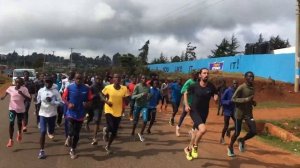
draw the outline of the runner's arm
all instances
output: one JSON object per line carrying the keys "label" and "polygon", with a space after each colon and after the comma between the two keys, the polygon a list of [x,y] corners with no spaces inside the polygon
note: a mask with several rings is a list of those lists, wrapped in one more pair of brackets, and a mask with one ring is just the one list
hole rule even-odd
{"label": "runner's arm", "polygon": [[4,96],[1,97],[1,100],[4,100],[8,94],[7,91]]}

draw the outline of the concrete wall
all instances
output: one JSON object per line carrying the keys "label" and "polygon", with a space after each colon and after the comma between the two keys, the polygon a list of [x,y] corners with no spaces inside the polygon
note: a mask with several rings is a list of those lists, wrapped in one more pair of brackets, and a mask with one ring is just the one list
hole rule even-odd
{"label": "concrete wall", "polygon": [[194,69],[199,69],[204,67],[209,69],[210,64],[217,63],[221,63],[222,67],[222,71],[227,72],[235,72],[244,73],[248,71],[253,71],[256,76],[267,78],[271,77],[272,79],[290,83],[294,83],[295,69],[295,53],[289,54],[272,54],[250,55],[245,55],[233,56],[229,57],[200,59],[198,60],[173,63],[163,64],[156,64],[148,65],[150,70],[159,70],[167,72],[177,72],[188,73]]}

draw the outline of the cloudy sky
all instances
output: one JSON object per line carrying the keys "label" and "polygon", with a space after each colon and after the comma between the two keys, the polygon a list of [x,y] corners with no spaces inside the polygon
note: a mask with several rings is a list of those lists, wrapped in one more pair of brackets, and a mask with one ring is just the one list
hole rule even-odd
{"label": "cloudy sky", "polygon": [[145,41],[150,40],[148,60],[159,57],[161,52],[167,57],[179,55],[185,50],[188,41],[197,47],[196,52],[197,58],[204,58],[211,54],[210,50],[215,48],[215,44],[219,44],[224,37],[229,38],[234,34],[240,43],[240,51],[244,50],[245,43],[257,41],[258,36],[261,32],[265,39],[278,35],[284,39],[289,39],[291,45],[295,46],[295,26],[296,0],[41,0],[0,0],[0,54],[5,54],[15,50],[21,55],[23,50],[25,55],[34,52],[52,53],[54,50],[56,55],[67,57],[70,53],[70,48],[74,48],[73,52],[79,52],[88,57],[93,57],[104,54],[112,56],[115,52],[138,54]]}

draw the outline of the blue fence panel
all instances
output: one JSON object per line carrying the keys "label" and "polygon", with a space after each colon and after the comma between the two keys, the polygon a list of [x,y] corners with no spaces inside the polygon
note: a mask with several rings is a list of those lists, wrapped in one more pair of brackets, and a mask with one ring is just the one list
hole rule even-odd
{"label": "blue fence panel", "polygon": [[295,74],[295,53],[289,54],[271,54],[249,55],[242,55],[226,57],[201,59],[193,61],[189,61],[173,63],[161,64],[156,64],[148,65],[150,70],[160,70],[166,72],[177,72],[188,73],[195,69],[199,69],[204,67],[209,68],[212,63],[222,63],[222,70],[225,72],[235,72],[244,73],[248,71],[253,71],[256,76],[267,78],[271,77],[273,79],[286,82],[293,83]]}

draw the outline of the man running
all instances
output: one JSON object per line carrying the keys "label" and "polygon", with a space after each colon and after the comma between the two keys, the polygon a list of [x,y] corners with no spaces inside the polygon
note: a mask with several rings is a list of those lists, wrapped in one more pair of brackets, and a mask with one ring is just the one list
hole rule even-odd
{"label": "man running", "polygon": [[68,136],[67,140],[69,141],[68,144],[70,144],[70,152],[69,152],[71,159],[73,159],[77,158],[77,156],[75,150],[77,146],[77,144],[79,140],[79,136],[83,121],[85,116],[85,112],[84,108],[88,106],[88,101],[91,101],[93,97],[89,88],[83,84],[83,78],[81,74],[80,73],[76,73],[75,78],[75,83],[70,84],[65,90],[63,94],[63,99],[65,103],[67,106],[66,117],[68,120]]}
{"label": "man running", "polygon": [[2,97],[1,96],[1,100],[4,100],[7,95],[10,95],[9,110],[9,136],[10,138],[7,144],[7,147],[12,147],[14,143],[13,144],[14,125],[16,116],[17,118],[17,123],[18,127],[17,140],[19,143],[22,139],[22,122],[26,108],[25,107],[24,101],[28,101],[31,98],[27,88],[22,85],[24,85],[24,81],[22,78],[18,77],[17,79],[16,77],[15,84],[17,86],[11,86],[6,90],[6,94]]}
{"label": "man running", "polygon": [[160,90],[158,88],[158,80],[154,80],[156,81],[153,81],[153,85],[154,86],[150,87],[150,97],[148,105],[148,112],[150,117],[149,120],[150,118],[150,123],[148,128],[147,131],[148,134],[151,134],[151,129],[154,123],[156,118],[157,106],[159,102],[160,99],[161,101],[161,97]]}
{"label": "man running", "polygon": [[38,79],[34,82],[35,86],[35,93],[36,91],[34,100],[35,104],[35,111],[36,119],[37,127],[40,128],[39,122],[40,122],[39,110],[40,110],[41,103],[37,103],[37,95],[39,90],[44,87],[44,75],[43,73],[39,75]]}
{"label": "man running", "polygon": [[[205,126],[206,121],[209,111],[209,103],[212,96],[216,102],[218,98],[217,92],[215,87],[212,83],[208,82],[209,74],[209,70],[206,68],[202,68],[199,72],[199,82],[196,83],[188,88],[187,92],[184,93],[184,98],[185,110],[190,113],[190,115],[194,123],[193,127],[194,129],[189,146],[187,146],[184,150],[186,154],[186,159],[191,160],[194,158],[198,158],[198,145],[202,137],[206,132],[206,124]],[[188,96],[192,96],[192,101],[190,107],[188,100]]]}
{"label": "man running", "polygon": [[[198,78],[198,72],[194,71],[193,71],[191,75],[192,75],[192,78],[191,78],[185,82],[181,90],[181,94],[183,94],[187,91],[189,87],[195,83],[196,83],[196,82]],[[181,124],[182,124],[185,117],[186,117],[187,113],[185,110],[185,106],[183,104],[183,110],[181,115],[177,126],[176,127],[176,136],[180,137],[180,130]],[[191,104],[191,97],[188,97],[188,102],[190,106]]]}
{"label": "man running", "polygon": [[120,123],[123,110],[123,103],[125,100],[129,95],[128,91],[126,86],[124,86],[120,85],[121,80],[121,76],[118,74],[114,74],[113,77],[113,84],[112,84],[105,86],[102,92],[106,98],[106,99],[102,98],[103,101],[105,101],[104,109],[107,125],[108,126],[103,128],[103,138],[106,143],[105,150],[107,151],[107,155],[112,153],[111,149],[111,145],[115,138],[116,137],[119,126]]}
{"label": "man running", "polygon": [[48,134],[53,136],[48,136],[52,139],[54,138],[53,133],[54,135],[55,124],[57,113],[57,106],[59,106],[62,102],[61,96],[58,91],[54,86],[53,88],[53,79],[50,77],[46,77],[45,82],[45,87],[41,88],[38,92],[37,99],[37,103],[41,104],[39,113],[40,119],[40,151],[38,157],[40,159],[45,159],[46,155],[44,150],[45,140],[45,136],[48,130]]}
{"label": "man running", "polygon": [[235,156],[233,146],[236,140],[239,136],[241,131],[242,126],[242,122],[244,119],[249,129],[248,133],[242,138],[238,139],[239,146],[239,150],[242,152],[246,151],[245,150],[245,142],[249,139],[253,138],[256,134],[256,124],[254,119],[253,116],[252,109],[253,111],[253,106],[256,106],[256,101],[252,100],[254,99],[254,73],[250,71],[249,71],[244,74],[245,82],[246,83],[241,84],[236,90],[232,97],[232,102],[234,102],[236,106],[235,116],[236,120],[235,125],[235,132],[233,136],[231,137],[231,141],[227,149],[227,154],[230,158]]}
{"label": "man running", "polygon": [[171,117],[169,121],[169,124],[173,126],[174,124],[174,119],[176,114],[177,114],[180,104],[182,95],[181,92],[182,84],[181,86],[182,80],[180,78],[178,79],[172,83],[171,83],[169,87],[171,91],[171,100],[173,112]]}
{"label": "man running", "polygon": [[230,132],[235,129],[234,128],[234,127],[227,128],[229,127],[229,121],[231,117],[234,123],[235,121],[234,113],[235,107],[235,106],[231,99],[235,91],[238,86],[238,82],[235,80],[233,80],[232,86],[227,88],[222,96],[220,101],[221,101],[223,107],[224,113],[224,125],[221,136],[220,142],[221,144],[225,144],[225,139],[224,141],[225,132],[227,136],[230,137]]}
{"label": "man running", "polygon": [[161,87],[160,91],[161,89],[162,100],[161,98],[161,103],[160,112],[162,112],[163,105],[165,104],[164,112],[165,111],[166,113],[168,102],[169,104],[169,88],[168,86],[169,84],[167,79],[165,79],[164,83],[162,83]]}
{"label": "man running", "polygon": [[141,130],[138,134],[140,141],[143,142],[145,141],[143,134],[148,121],[148,110],[147,105],[149,97],[149,88],[146,83],[146,76],[142,74],[140,82],[136,85],[132,95],[132,99],[135,99],[135,104],[133,116],[134,116],[132,132],[131,134],[133,139],[134,139],[135,134],[135,130],[137,126],[139,118],[140,118],[140,113],[142,113],[143,121],[143,125]]}
{"label": "man running", "polygon": [[35,93],[36,92],[35,89],[35,85],[33,81],[29,78],[30,74],[28,71],[24,71],[23,73],[24,77],[24,85],[28,90],[28,91],[30,94],[30,99],[25,99],[24,104],[25,102],[25,111],[23,121],[23,132],[27,132],[27,128],[29,116],[29,111],[31,103],[31,99]]}
{"label": "man running", "polygon": [[[97,132],[98,132],[101,119],[103,111],[104,105],[104,103],[102,99],[101,99],[103,87],[103,81],[101,77],[97,75],[94,78],[94,83],[91,87],[91,91],[93,95],[93,98],[91,107],[93,114],[92,112],[92,116],[88,116],[90,117],[90,120],[94,120],[95,126],[94,125],[93,139],[91,143],[92,145],[96,145],[98,144],[97,137]],[[88,122],[87,123],[88,125]]]}
{"label": "man running", "polygon": [[130,105],[130,109],[129,118],[131,122],[133,119],[133,113],[134,109],[135,99],[131,99],[132,94],[134,90],[137,80],[136,77],[131,77],[131,81],[128,85],[128,87],[127,85],[130,95],[130,103],[129,103]]}

